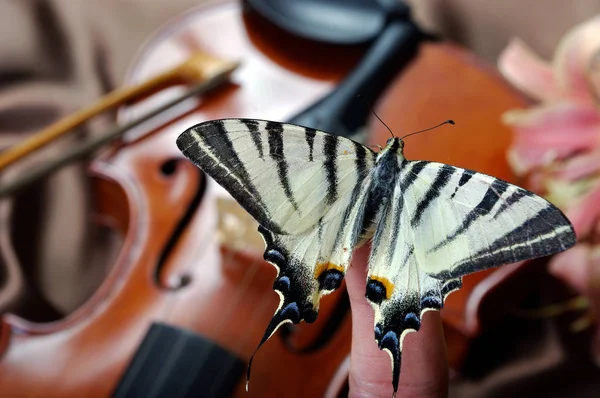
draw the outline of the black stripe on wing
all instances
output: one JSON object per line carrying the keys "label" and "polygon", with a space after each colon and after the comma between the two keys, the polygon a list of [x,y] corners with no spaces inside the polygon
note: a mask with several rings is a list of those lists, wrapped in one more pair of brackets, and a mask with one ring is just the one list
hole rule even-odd
{"label": "black stripe on wing", "polygon": [[[394,254],[396,250],[398,240],[401,234],[400,229],[406,226],[401,225],[402,214],[404,206],[404,200],[400,200],[395,202],[391,203],[392,207],[391,215],[393,216],[391,231],[392,234],[390,243],[387,252],[388,258],[387,262],[391,262],[394,257]],[[406,255],[411,256],[415,248],[411,246],[409,251]],[[408,262],[408,257],[405,257],[404,263]]]}
{"label": "black stripe on wing", "polygon": [[453,199],[456,194],[457,194],[458,190],[468,182],[472,177],[475,173],[474,171],[466,169],[463,169],[463,173],[462,173],[457,186],[456,187],[450,198]]}
{"label": "black stripe on wing", "polygon": [[420,222],[423,215],[430,204],[441,194],[441,190],[448,184],[452,176],[456,172],[457,168],[447,165],[442,165],[439,169],[437,175],[423,198],[419,201],[411,222],[411,227],[417,227]]}
{"label": "black stripe on wing", "polygon": [[444,279],[449,279],[501,265],[554,254],[568,249],[576,244],[576,237],[573,227],[561,211],[548,203],[548,207],[544,208],[533,217],[526,220],[520,225],[496,240],[487,247],[475,253],[468,258],[457,264],[450,269],[431,276]]}
{"label": "black stripe on wing", "polygon": [[458,277],[458,278],[451,279],[446,281],[442,284],[441,291],[442,297],[444,301],[450,293],[460,289],[462,286],[462,277]]}
{"label": "black stripe on wing", "polygon": [[282,187],[287,198],[295,210],[299,212],[299,207],[296,201],[291,188],[288,172],[288,165],[284,153],[284,139],[283,134],[284,128],[281,123],[273,122],[267,122],[265,128],[268,135],[269,153],[270,157],[274,160],[277,166],[278,176]]}
{"label": "black stripe on wing", "polygon": [[354,225],[349,225],[350,219],[350,215],[354,206],[358,206],[365,207],[366,201],[359,203],[359,197],[363,189],[369,189],[363,186],[365,180],[374,164],[374,153],[371,149],[353,141],[356,155],[355,164],[356,168],[357,184],[353,189],[350,197],[349,204],[344,211],[342,224],[337,233],[335,241],[335,246],[337,246],[346,232],[346,228],[353,228],[351,238],[352,243],[356,245],[364,232],[365,218],[365,211],[360,211],[357,218],[354,222]]}
{"label": "black stripe on wing", "polygon": [[259,127],[258,121],[249,119],[240,119],[240,122],[246,126],[250,133],[251,138],[259,154],[259,159],[264,159],[264,152],[261,134]]}
{"label": "black stripe on wing", "polygon": [[532,197],[534,194],[531,192],[524,189],[517,189],[510,195],[506,199],[502,204],[495,214],[493,218],[495,219],[501,215],[510,208],[513,204],[518,202],[521,199],[525,197]]}
{"label": "black stripe on wing", "polygon": [[481,200],[471,211],[467,213],[462,223],[455,231],[450,234],[442,241],[437,244],[427,252],[431,253],[449,244],[468,229],[477,219],[488,214],[491,210],[501,198],[502,194],[508,189],[508,183],[498,179],[495,179],[489,187]]}
{"label": "black stripe on wing", "polygon": [[[278,225],[272,221],[271,217],[247,170],[235,150],[222,121],[203,122],[201,130],[196,126],[185,131],[177,138],[176,143],[181,152],[197,166],[199,167],[218,183],[227,189],[228,191],[240,204],[248,212],[264,227],[278,233],[284,233]],[[202,146],[208,147],[208,153]]]}
{"label": "black stripe on wing", "polygon": [[324,165],[328,182],[326,199],[326,203],[330,205],[336,201],[338,197],[337,184],[338,186],[337,151],[339,140],[338,136],[330,135],[328,134],[323,136],[324,144],[323,150],[325,159]]}
{"label": "black stripe on wing", "polygon": [[[389,260],[390,262],[393,256],[393,251],[396,247],[397,241],[400,235],[400,228],[407,227],[402,225],[401,224],[402,214],[404,210],[404,196],[401,199],[394,203],[392,203],[393,209],[392,213],[394,217],[392,225],[392,235],[390,243],[390,250],[388,250]],[[417,179],[421,171],[423,171],[429,162],[425,161],[421,161],[414,164],[401,182],[400,191],[403,195]],[[410,163],[404,162],[401,167],[400,172],[400,176],[406,170],[406,166]]]}
{"label": "black stripe on wing", "polygon": [[314,149],[314,140],[316,135],[316,131],[315,129],[306,127],[305,130],[305,138],[309,148],[309,161],[312,162],[314,161],[313,157]]}

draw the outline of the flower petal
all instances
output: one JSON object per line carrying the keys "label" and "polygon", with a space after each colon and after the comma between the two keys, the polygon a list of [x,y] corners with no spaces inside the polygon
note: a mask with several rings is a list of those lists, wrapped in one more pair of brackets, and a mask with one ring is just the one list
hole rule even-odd
{"label": "flower petal", "polygon": [[504,123],[512,127],[514,134],[513,144],[509,150],[509,161],[515,173],[521,175],[530,171],[536,167],[545,166],[558,159],[563,159],[576,151],[583,150],[593,150],[600,142],[600,112],[591,104],[578,104],[566,101],[562,101],[543,106],[537,107],[526,110],[512,110],[505,113],[502,117]]}
{"label": "flower petal", "polygon": [[592,57],[589,64],[588,72],[588,76],[593,92],[596,96],[598,101],[600,101],[600,49],[599,47]]}
{"label": "flower petal", "polygon": [[600,96],[600,92],[596,91],[599,87],[594,87],[593,79],[590,75],[595,68],[594,66],[597,61],[597,55],[600,50],[600,14],[570,29],[561,40],[556,49],[553,61],[556,84],[567,96],[584,101],[594,101]]}
{"label": "flower petal", "polygon": [[501,73],[511,84],[524,93],[534,99],[539,100],[551,100],[559,97],[560,93],[554,81],[554,76],[551,64],[541,59],[520,39],[515,38],[510,41],[508,45],[501,53],[498,60],[498,68]]}
{"label": "flower petal", "polygon": [[593,229],[600,219],[600,183],[585,194],[571,202],[565,212],[566,217],[570,220],[573,225],[577,237],[582,238],[588,235]]}
{"label": "flower petal", "polygon": [[589,276],[591,245],[584,243],[579,243],[568,250],[555,255],[551,259],[549,263],[549,269],[550,273],[566,282],[583,295],[587,290],[588,276]]}
{"label": "flower petal", "polygon": [[555,165],[554,166],[551,172],[552,178],[556,178],[569,181],[574,181],[591,176],[591,175],[600,174],[600,147],[591,152],[580,154]]}
{"label": "flower petal", "polygon": [[[600,320],[600,246],[583,243],[579,243],[570,249],[552,257],[549,264],[549,269],[550,273],[563,280],[570,285],[579,293],[587,298],[590,304],[590,309],[599,327],[598,321]],[[600,328],[596,330],[591,349],[593,358],[600,367]]]}

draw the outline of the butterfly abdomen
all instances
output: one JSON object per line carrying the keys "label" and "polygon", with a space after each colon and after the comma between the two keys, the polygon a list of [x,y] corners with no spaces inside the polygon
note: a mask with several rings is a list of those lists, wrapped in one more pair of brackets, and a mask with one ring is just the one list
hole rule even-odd
{"label": "butterfly abdomen", "polygon": [[375,165],[371,172],[371,182],[367,196],[362,230],[361,234],[364,235],[370,227],[378,223],[378,216],[387,206],[393,196],[396,182],[400,175],[402,167],[406,161],[403,156],[398,156],[399,152],[401,154],[400,147],[397,140],[390,140],[387,147],[383,149],[378,157]]}

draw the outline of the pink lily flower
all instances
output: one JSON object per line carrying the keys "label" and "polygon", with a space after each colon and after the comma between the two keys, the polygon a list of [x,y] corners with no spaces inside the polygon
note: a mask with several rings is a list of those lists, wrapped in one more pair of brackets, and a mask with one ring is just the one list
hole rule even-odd
{"label": "pink lily flower", "polygon": [[[563,210],[574,226],[579,242],[577,246],[552,258],[549,269],[552,274],[562,279],[590,300],[591,314],[599,322],[600,316],[600,14],[573,28],[562,38],[551,61],[545,61],[539,57],[520,40],[514,38],[501,54],[498,61],[499,70],[508,81],[537,103],[530,108],[507,111],[503,116],[503,121],[513,129],[514,139],[508,154],[509,163],[516,174],[525,177],[529,188],[545,197]],[[593,348],[593,352],[600,364],[600,327]]]}
{"label": "pink lily flower", "polygon": [[540,166],[545,166],[579,151],[592,149],[600,144],[600,14],[574,28],[564,36],[557,48],[552,62],[543,61],[519,39],[513,39],[500,55],[498,65],[500,72],[517,88],[540,103],[531,109],[509,111],[504,116],[504,121],[515,129],[515,143],[509,153],[509,159],[513,168],[521,175],[525,174]]}

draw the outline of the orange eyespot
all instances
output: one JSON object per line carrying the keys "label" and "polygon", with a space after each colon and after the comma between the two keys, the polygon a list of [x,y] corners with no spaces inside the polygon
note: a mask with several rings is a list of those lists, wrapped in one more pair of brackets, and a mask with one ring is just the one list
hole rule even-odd
{"label": "orange eyespot", "polygon": [[343,273],[345,269],[341,266],[330,262],[324,262],[322,263],[317,263],[317,264],[314,271],[314,276],[315,280],[318,280],[320,275],[324,272],[325,272],[331,269],[335,269]]}
{"label": "orange eyespot", "polygon": [[394,284],[388,279],[384,277],[378,276],[370,276],[369,279],[372,280],[380,282],[385,288],[385,293],[386,299],[390,299],[393,293],[394,288]]}

